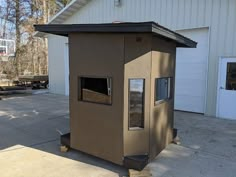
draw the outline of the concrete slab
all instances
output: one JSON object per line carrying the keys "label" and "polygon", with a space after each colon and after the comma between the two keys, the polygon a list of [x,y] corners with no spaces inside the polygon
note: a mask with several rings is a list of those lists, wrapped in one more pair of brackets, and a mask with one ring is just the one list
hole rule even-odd
{"label": "concrete slab", "polygon": [[156,177],[221,177],[225,176],[230,177],[235,177],[236,171],[236,162],[230,161],[224,158],[207,153],[203,152],[196,151],[192,149],[172,144],[167,147],[154,161],[149,164],[146,168],[151,170],[152,175]]}
{"label": "concrete slab", "polygon": [[7,150],[1,153],[0,158],[1,176],[4,177],[33,177],[31,176],[38,177],[63,177],[67,176],[72,177],[118,177],[118,174],[102,168],[87,164],[77,161],[58,156],[38,150],[20,145],[17,145],[13,148],[16,150]]}
{"label": "concrete slab", "polygon": [[175,112],[175,127],[179,130],[178,132],[181,139],[181,145],[201,152],[205,152],[219,156],[236,162],[236,121],[229,120],[204,116],[200,114],[196,114],[183,112]]}

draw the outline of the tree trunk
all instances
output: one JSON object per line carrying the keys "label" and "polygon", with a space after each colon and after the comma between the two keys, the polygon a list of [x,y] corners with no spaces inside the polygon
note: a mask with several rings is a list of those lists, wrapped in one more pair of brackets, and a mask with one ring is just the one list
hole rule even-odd
{"label": "tree trunk", "polygon": [[2,34],[2,38],[5,39],[6,37],[6,29],[7,23],[9,19],[8,20],[9,16],[10,6],[10,1],[8,0],[6,2],[6,13],[4,17],[4,21]]}
{"label": "tree trunk", "polygon": [[15,3],[15,22],[16,38],[16,54],[15,58],[16,56],[15,60],[16,72],[16,76],[19,76],[20,72],[19,52],[20,46],[21,37],[20,30],[20,3],[19,1],[21,0],[16,0]]}
{"label": "tree trunk", "polygon": [[[48,9],[49,5],[49,2],[46,0],[44,0],[44,24],[47,24],[49,19],[49,9],[48,11],[49,7]],[[46,57],[47,55],[46,60],[47,64],[45,65],[48,65],[48,51],[47,53],[48,49],[48,43],[47,38],[44,38],[44,42],[46,53]]]}

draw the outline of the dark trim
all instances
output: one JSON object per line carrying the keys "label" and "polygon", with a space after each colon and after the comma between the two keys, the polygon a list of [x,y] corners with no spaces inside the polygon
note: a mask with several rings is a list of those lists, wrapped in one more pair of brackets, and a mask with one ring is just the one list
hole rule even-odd
{"label": "dark trim", "polygon": [[196,48],[197,44],[196,42],[179,34],[164,27],[154,22],[149,22],[133,23],[127,22],[129,23],[116,23],[94,24],[61,24],[39,25],[34,25],[36,31],[38,31],[57,35],[66,36],[67,36],[71,33],[151,33],[155,36],[156,35],[169,39],[176,42],[177,43],[177,47],[185,47]]}

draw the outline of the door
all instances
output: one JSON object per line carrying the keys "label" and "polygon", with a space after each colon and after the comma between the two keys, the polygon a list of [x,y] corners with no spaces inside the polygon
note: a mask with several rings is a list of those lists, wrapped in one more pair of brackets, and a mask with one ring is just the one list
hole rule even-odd
{"label": "door", "polygon": [[184,48],[178,48],[176,55],[176,74],[175,97],[175,109],[178,110],[194,112],[200,113],[204,113],[205,109],[206,91],[207,77],[208,55],[208,28],[201,28],[199,29],[193,29],[177,31],[179,33],[185,36],[190,38],[198,43],[196,48],[190,48],[192,49]]}
{"label": "door", "polygon": [[218,90],[218,95],[217,108],[218,106],[217,112],[217,116],[223,118],[233,119],[236,120],[236,72],[236,58],[221,58],[219,64],[219,71]]}

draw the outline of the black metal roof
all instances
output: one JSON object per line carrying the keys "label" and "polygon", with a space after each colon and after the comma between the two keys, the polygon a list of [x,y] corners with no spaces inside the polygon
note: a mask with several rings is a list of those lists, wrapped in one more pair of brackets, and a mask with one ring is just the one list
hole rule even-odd
{"label": "black metal roof", "polygon": [[42,32],[59,35],[64,36],[68,36],[68,34],[73,33],[151,33],[154,35],[160,36],[176,42],[177,43],[177,47],[185,47],[194,48],[197,46],[197,42],[194,41],[181,35],[162,26],[154,22],[144,22],[136,23],[126,22],[124,23],[115,23],[93,24],[60,24],[38,25],[34,25],[36,31]]}

